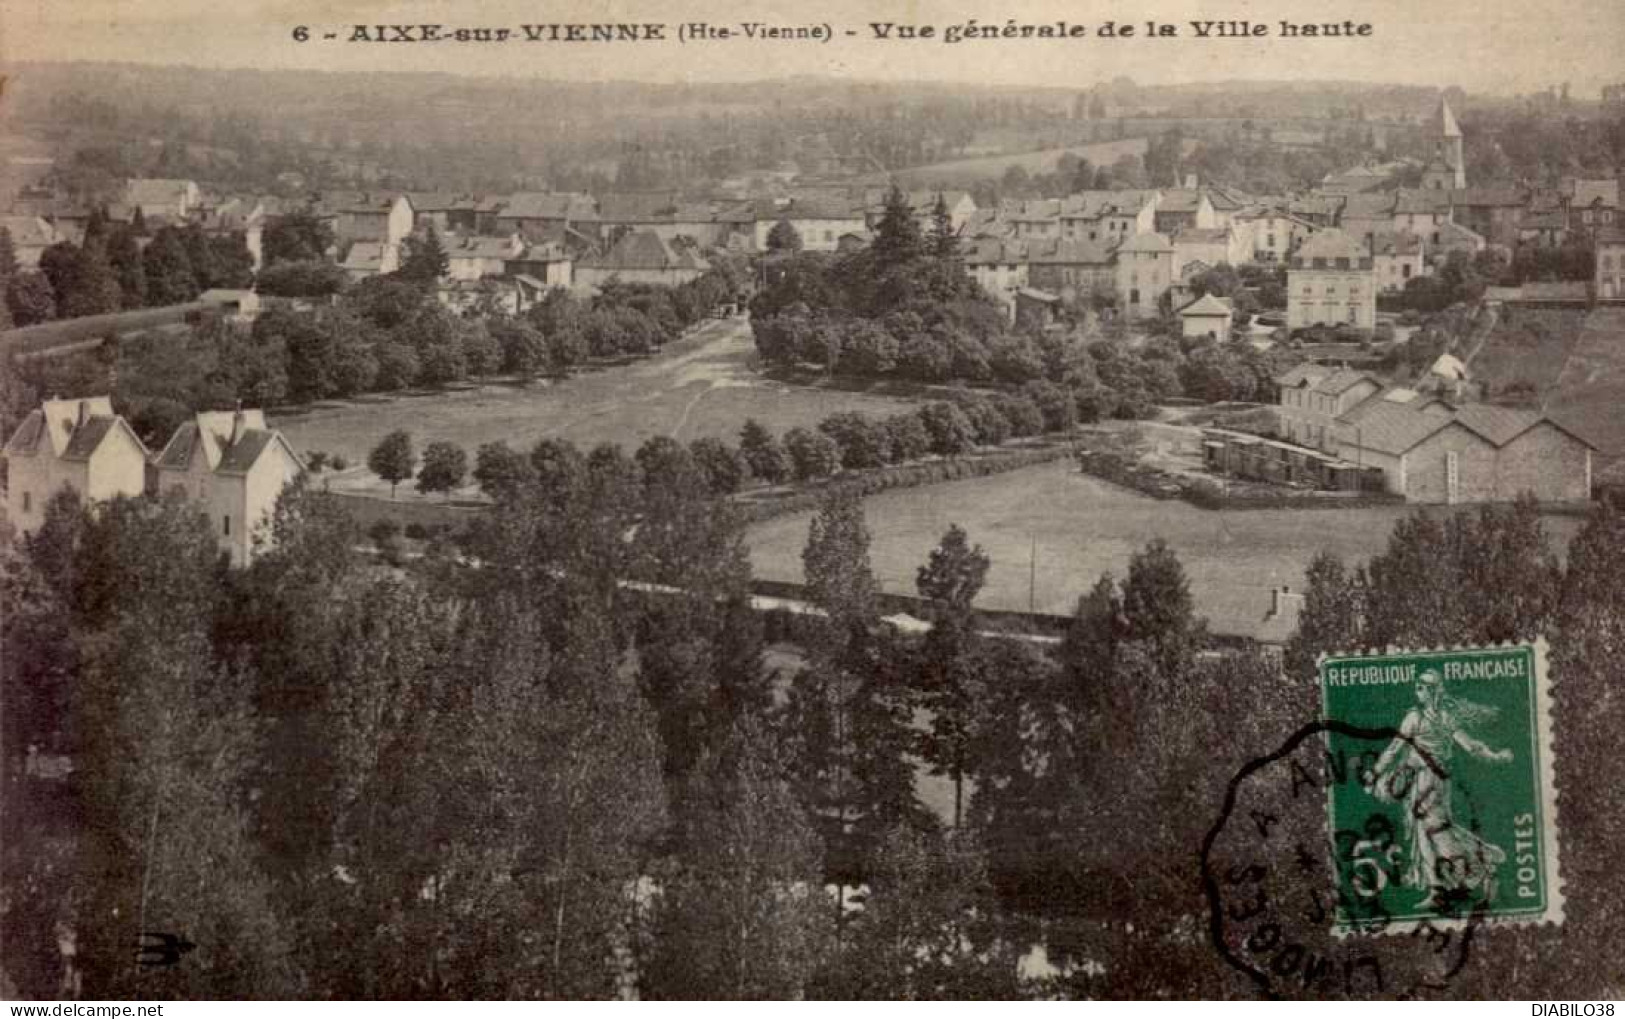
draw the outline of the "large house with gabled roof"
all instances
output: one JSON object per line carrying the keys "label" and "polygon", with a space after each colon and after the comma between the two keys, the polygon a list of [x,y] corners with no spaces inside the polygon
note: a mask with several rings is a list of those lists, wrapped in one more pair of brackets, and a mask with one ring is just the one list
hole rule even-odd
{"label": "large house with gabled roof", "polygon": [[677,285],[697,278],[709,269],[709,263],[691,246],[669,242],[652,230],[636,230],[626,234],[607,252],[588,256],[574,263],[574,278],[576,283],[585,286],[597,286],[614,279],[627,283],[646,283]]}
{"label": "large house with gabled roof", "polygon": [[6,500],[7,518],[21,534],[31,533],[43,523],[46,504],[59,492],[70,487],[86,502],[94,503],[120,496],[139,496],[144,492],[148,450],[122,416],[115,414],[107,395],[78,399],[48,399],[25,417],[4,446],[8,470]]}
{"label": "large house with gabled roof", "polygon": [[253,557],[255,533],[270,516],[284,488],[304,472],[303,461],[279,431],[269,428],[261,410],[240,410],[201,412],[180,426],[154,461],[159,495],[179,492],[201,504],[223,550],[235,566],[245,565]]}

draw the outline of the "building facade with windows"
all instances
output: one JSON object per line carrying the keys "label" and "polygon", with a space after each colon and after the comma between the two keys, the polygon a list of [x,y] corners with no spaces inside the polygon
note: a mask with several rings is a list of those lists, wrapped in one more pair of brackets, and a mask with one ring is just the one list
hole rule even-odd
{"label": "building facade with windows", "polygon": [[79,399],[50,399],[27,415],[5,445],[7,468],[6,510],[9,521],[21,534],[31,534],[43,523],[46,504],[59,492],[70,487],[83,500],[92,503],[123,496],[140,496],[144,491],[148,451],[124,419],[114,413],[108,396]]}
{"label": "building facade with windows", "polygon": [[1318,325],[1347,325],[1362,329],[1373,329],[1376,321],[1376,299],[1377,281],[1372,257],[1363,244],[1339,229],[1326,229],[1306,241],[1290,259],[1288,265],[1288,328],[1295,329]]}
{"label": "building facade with windows", "polygon": [[304,472],[304,464],[279,431],[268,428],[262,410],[202,412],[180,426],[154,461],[159,495],[177,492],[196,502],[206,514],[221,546],[234,566],[246,565],[254,554],[256,533],[269,518],[284,488]]}

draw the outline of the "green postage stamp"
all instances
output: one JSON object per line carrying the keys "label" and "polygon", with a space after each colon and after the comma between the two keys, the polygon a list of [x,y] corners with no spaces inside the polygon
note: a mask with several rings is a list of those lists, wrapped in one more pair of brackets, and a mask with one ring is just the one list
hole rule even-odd
{"label": "green postage stamp", "polygon": [[1328,783],[1328,811],[1336,887],[1335,929],[1342,933],[1399,932],[1468,921],[1562,923],[1550,700],[1545,641],[1488,647],[1322,656],[1319,666],[1330,770],[1345,777]]}

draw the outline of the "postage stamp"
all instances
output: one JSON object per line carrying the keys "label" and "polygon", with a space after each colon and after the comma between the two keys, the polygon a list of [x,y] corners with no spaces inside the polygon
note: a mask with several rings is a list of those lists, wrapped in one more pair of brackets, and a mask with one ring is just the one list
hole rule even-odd
{"label": "postage stamp", "polygon": [[1500,646],[1322,656],[1319,663],[1328,768],[1347,771],[1350,780],[1325,783],[1334,864],[1333,927],[1339,933],[1397,932],[1480,917],[1486,923],[1562,923],[1562,912],[1550,694],[1545,640]]}

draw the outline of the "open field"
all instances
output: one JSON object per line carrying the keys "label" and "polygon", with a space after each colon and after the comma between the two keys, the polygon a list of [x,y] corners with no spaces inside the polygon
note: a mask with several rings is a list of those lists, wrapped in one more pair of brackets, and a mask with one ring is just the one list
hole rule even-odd
{"label": "open field", "polygon": [[[367,453],[384,435],[399,428],[410,431],[418,445],[437,440],[454,442],[473,454],[480,444],[503,440],[516,449],[526,449],[544,437],[566,438],[585,448],[604,442],[620,443],[630,451],[653,435],[670,435],[685,441],[712,434],[735,442],[742,422],[754,416],[780,435],[794,426],[810,427],[832,413],[854,410],[876,415],[890,414],[914,405],[908,399],[845,390],[791,386],[761,377],[753,366],[756,355],[747,323],[740,318],[709,324],[644,361],[582,374],[564,381],[526,386],[490,384],[456,390],[322,402],[314,407],[269,415],[298,451],[322,450],[343,455],[351,465],[345,472],[325,475],[334,490],[388,493],[388,485],[370,474],[364,466]],[[408,483],[400,487],[400,498],[416,498]]]}
{"label": "open field", "polygon": [[1579,309],[1509,310],[1469,366],[1474,378],[1491,383],[1496,392],[1521,379],[1534,385],[1540,405],[1559,421],[1598,445],[1602,464],[1625,456],[1625,307],[1602,307],[1591,310]]}
{"label": "open field", "polygon": [[[1130,556],[1154,538],[1164,537],[1184,565],[1198,609],[1216,632],[1254,634],[1269,604],[1271,589],[1284,584],[1301,591],[1304,570],[1317,552],[1326,547],[1349,560],[1362,560],[1382,550],[1394,523],[1409,511],[1406,507],[1353,509],[1209,511],[1181,502],[1152,500],[1080,473],[1066,460],[991,477],[885,493],[866,500],[873,568],[885,591],[913,594],[915,572],[951,523],[958,523],[989,552],[993,563],[979,604],[989,608],[1028,609],[1029,564],[1036,611],[1067,614],[1103,571],[1125,576]],[[774,580],[799,581],[810,514],[801,513],[766,521],[751,528],[749,538],[756,575]],[[1546,525],[1560,551],[1581,524],[1577,518],[1551,517]]]}
{"label": "open field", "polygon": [[1547,408],[1557,420],[1569,425],[1599,446],[1601,458],[1608,460],[1625,457],[1625,307],[1605,307],[1591,311],[1586,317],[1578,337],[1551,391],[1543,394]]}
{"label": "open field", "polygon": [[1503,312],[1499,321],[1469,364],[1474,379],[1492,384],[1495,393],[1516,382],[1525,381],[1535,386],[1537,392],[1544,394],[1552,389],[1579,340],[1587,314],[1584,309],[1510,309]]}
{"label": "open field", "polygon": [[1148,147],[1148,140],[1142,137],[1089,143],[1022,153],[975,157],[909,168],[898,172],[897,176],[909,182],[930,183],[967,183],[983,179],[997,179],[1011,166],[1020,166],[1029,174],[1053,172],[1060,157],[1068,153],[1088,159],[1092,164],[1106,166],[1125,155],[1142,156]]}

